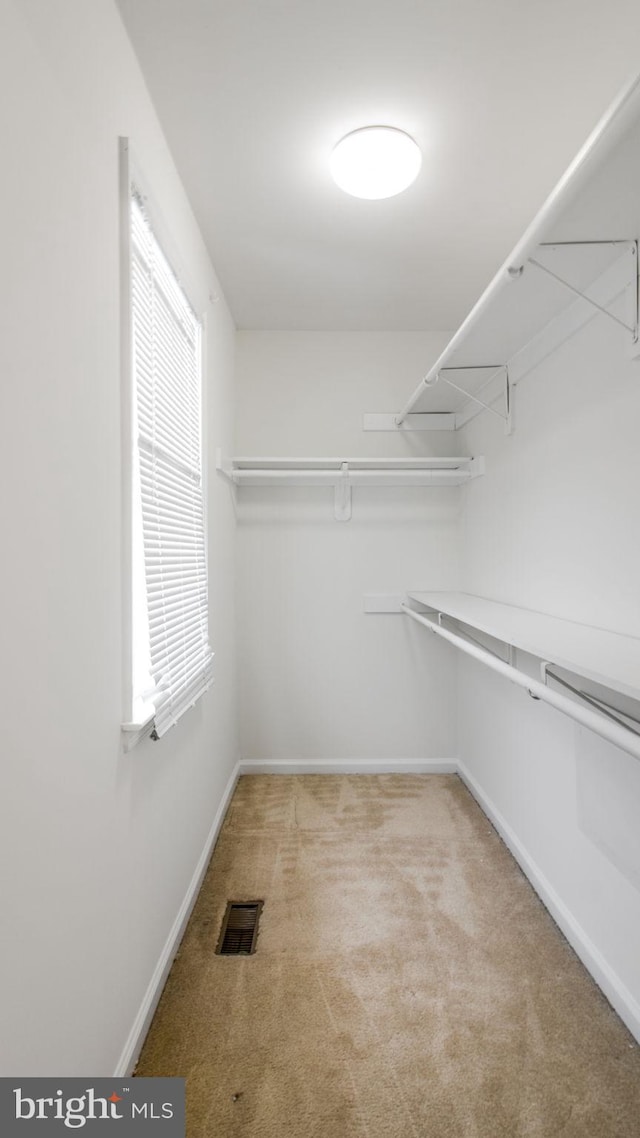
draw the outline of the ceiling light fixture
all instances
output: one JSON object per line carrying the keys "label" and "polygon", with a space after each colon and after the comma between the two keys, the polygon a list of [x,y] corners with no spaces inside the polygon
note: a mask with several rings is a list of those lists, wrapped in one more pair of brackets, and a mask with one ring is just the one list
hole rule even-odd
{"label": "ceiling light fixture", "polygon": [[331,172],[336,184],[346,192],[354,196],[367,199],[380,199],[393,196],[403,191],[415,180],[421,167],[422,157],[420,149],[412,138],[402,130],[385,126],[371,126],[356,130],[345,136],[334,148],[331,158]]}

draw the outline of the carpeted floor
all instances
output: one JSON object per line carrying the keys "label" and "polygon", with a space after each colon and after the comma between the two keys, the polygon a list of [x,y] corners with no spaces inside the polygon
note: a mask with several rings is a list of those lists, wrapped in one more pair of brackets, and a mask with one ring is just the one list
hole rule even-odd
{"label": "carpeted floor", "polygon": [[[187,1076],[188,1138],[623,1138],[640,1138],[640,1051],[563,938],[492,827],[456,776],[306,776],[245,776],[239,782],[198,901],[150,1031],[136,1074]],[[256,955],[240,959],[214,955],[226,900],[265,899]]]}

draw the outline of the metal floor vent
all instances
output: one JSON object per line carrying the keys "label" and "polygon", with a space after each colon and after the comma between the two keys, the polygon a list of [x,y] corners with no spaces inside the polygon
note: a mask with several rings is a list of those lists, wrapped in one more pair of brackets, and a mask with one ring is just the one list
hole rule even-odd
{"label": "metal floor vent", "polygon": [[255,952],[259,918],[264,904],[262,900],[246,902],[228,902],[222,925],[216,953],[227,955],[248,955]]}

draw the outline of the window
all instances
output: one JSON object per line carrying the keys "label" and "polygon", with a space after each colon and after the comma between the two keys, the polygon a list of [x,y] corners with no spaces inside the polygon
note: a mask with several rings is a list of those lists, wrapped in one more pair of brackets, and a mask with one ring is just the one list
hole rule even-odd
{"label": "window", "polygon": [[208,639],[207,574],[202,442],[202,327],[156,238],[141,193],[129,181],[130,343],[131,394],[130,407],[131,464],[130,491],[131,641],[130,646],[131,724],[124,724],[132,744],[132,733],[152,729],[154,738],[162,736],[212,683],[212,655]]}

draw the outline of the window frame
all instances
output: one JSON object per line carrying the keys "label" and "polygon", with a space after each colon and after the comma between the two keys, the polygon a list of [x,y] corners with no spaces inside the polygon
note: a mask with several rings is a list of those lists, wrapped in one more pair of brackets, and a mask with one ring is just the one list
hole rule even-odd
{"label": "window frame", "polygon": [[146,737],[153,736],[155,717],[153,713],[142,719],[136,717],[134,709],[133,642],[134,542],[134,461],[133,414],[135,391],[133,359],[132,263],[131,200],[134,191],[141,197],[155,237],[180,287],[200,324],[200,447],[204,542],[207,589],[207,619],[209,624],[209,553],[208,452],[206,442],[208,435],[207,366],[207,323],[206,302],[201,290],[195,287],[157,202],[127,138],[122,136],[119,140],[119,209],[120,231],[121,409],[122,611],[122,709],[121,735],[122,751],[129,752]]}

